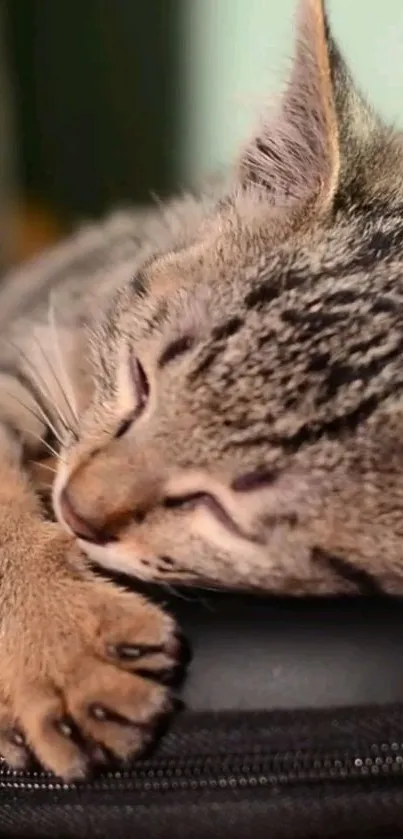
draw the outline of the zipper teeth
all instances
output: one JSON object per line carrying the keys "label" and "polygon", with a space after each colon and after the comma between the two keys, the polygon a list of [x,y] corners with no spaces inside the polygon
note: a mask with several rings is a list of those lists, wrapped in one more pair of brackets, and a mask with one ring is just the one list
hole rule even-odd
{"label": "zipper teeth", "polygon": [[0,789],[63,791],[120,791],[159,792],[183,790],[254,788],[297,783],[383,777],[403,776],[403,744],[393,743],[372,744],[369,749],[361,754],[357,753],[323,756],[300,752],[288,752],[277,754],[232,755],[224,758],[210,757],[197,757],[186,759],[170,759],[140,763],[132,769],[106,773],[97,780],[85,783],[62,783],[46,772],[33,772],[28,775],[0,765]]}

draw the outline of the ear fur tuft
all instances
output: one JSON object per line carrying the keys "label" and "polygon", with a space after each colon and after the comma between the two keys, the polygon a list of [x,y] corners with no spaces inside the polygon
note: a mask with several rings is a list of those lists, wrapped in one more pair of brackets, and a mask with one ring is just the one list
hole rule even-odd
{"label": "ear fur tuft", "polygon": [[339,168],[339,137],[338,122],[333,92],[329,25],[322,0],[300,0],[298,11],[296,46],[291,75],[281,103],[281,107],[277,118],[262,126],[262,130],[246,149],[240,163],[241,179],[244,183],[253,183],[265,188],[273,203],[294,203],[329,202],[337,187]]}

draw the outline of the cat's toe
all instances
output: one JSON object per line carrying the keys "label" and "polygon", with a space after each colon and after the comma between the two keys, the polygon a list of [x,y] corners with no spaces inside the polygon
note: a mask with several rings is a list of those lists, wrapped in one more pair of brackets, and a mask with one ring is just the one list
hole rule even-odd
{"label": "cat's toe", "polygon": [[16,725],[11,714],[7,711],[6,706],[3,706],[0,712],[0,755],[12,770],[22,770],[28,768],[32,761],[32,757],[24,736]]}

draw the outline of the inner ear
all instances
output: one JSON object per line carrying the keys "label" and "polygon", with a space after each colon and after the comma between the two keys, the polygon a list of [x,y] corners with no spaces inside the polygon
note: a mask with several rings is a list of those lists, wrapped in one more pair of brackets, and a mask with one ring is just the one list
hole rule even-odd
{"label": "inner ear", "polygon": [[240,177],[244,185],[251,183],[263,187],[273,203],[326,204],[331,200],[337,186],[339,167],[339,140],[331,68],[331,36],[323,2],[319,0],[300,0],[297,19],[295,51],[291,74],[277,116],[263,123],[261,130],[244,151],[240,163]]}

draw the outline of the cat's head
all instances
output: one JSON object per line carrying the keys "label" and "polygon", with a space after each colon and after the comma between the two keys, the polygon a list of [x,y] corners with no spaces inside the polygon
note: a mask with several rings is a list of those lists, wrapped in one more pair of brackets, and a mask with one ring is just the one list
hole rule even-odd
{"label": "cat's head", "polygon": [[[295,55],[291,76],[278,109],[241,153],[231,185],[186,238],[149,261],[122,286],[93,330],[91,338],[95,389],[91,403],[80,418],[78,437],[66,446],[54,493],[57,516],[83,538],[82,546],[96,562],[147,579],[220,582],[229,585],[254,584],[282,588],[309,584],[325,591],[335,587],[334,570],[313,563],[314,551],[331,550],[343,526],[352,545],[360,484],[350,478],[361,471],[355,464],[365,430],[397,383],[402,342],[393,295],[395,278],[402,275],[403,146],[400,135],[383,126],[357,92],[331,34],[323,6],[319,0],[300,0]],[[346,516],[336,500],[342,498]]]}

